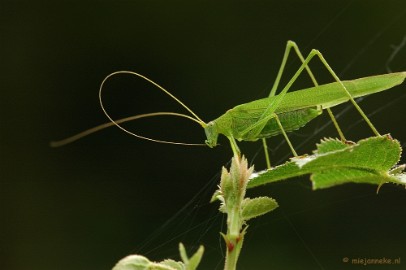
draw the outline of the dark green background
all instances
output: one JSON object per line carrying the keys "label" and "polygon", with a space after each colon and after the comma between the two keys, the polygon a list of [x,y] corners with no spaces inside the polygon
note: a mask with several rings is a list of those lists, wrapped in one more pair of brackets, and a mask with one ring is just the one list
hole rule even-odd
{"label": "dark green background", "polygon": [[[321,50],[331,65],[344,80],[387,72],[385,66],[393,50],[392,46],[400,43],[406,34],[406,1],[288,1],[217,1],[56,1],[52,3],[32,1],[2,1],[0,8],[1,79],[0,256],[0,268],[7,270],[21,269],[46,270],[110,269],[120,258],[131,253],[141,252],[154,260],[177,256],[177,243],[182,240],[190,249],[205,244],[206,251],[201,269],[222,269],[224,248],[218,232],[224,229],[224,219],[208,201],[216,187],[220,168],[230,160],[231,152],[224,138],[216,149],[156,144],[130,137],[115,127],[62,148],[52,149],[47,146],[50,140],[62,138],[106,121],[99,107],[97,95],[99,83],[108,73],[118,70],[132,70],[142,73],[169,89],[207,122],[235,105],[266,96],[273,83],[287,39],[295,40],[306,54],[312,47]],[[401,269],[406,267],[405,234],[406,192],[403,188],[390,185],[383,186],[379,195],[375,195],[376,187],[365,185],[346,185],[327,190],[311,191],[310,182],[305,178],[264,187],[249,192],[252,197],[257,194],[273,196],[282,205],[274,213],[251,222],[238,269],[339,269],[356,268],[342,262],[342,257],[357,258],[402,258],[402,265],[373,267],[379,269]],[[167,97],[139,79],[121,76],[109,81],[105,96],[106,106],[115,118],[151,111],[182,109]],[[393,90],[366,98],[361,104],[381,132],[389,133],[405,144],[406,84]],[[192,122],[170,119],[140,121],[127,127],[157,138],[193,142],[204,142],[204,132]],[[315,134],[329,119],[324,116],[291,135],[299,153],[309,153],[322,136],[337,136],[331,126]],[[352,108],[339,119],[348,138],[355,140],[373,135]],[[242,143],[241,148],[258,169],[265,168],[259,143]],[[289,152],[280,136],[270,141],[274,164],[284,161]],[[406,48],[402,48],[391,63],[392,71],[406,70]],[[329,82],[332,78],[316,63],[315,71],[321,82]],[[295,58],[286,70],[290,75],[299,65]],[[295,87],[309,86],[310,82],[305,77]],[[345,105],[334,109],[337,114],[349,106]],[[298,147],[307,138],[309,143]]]}

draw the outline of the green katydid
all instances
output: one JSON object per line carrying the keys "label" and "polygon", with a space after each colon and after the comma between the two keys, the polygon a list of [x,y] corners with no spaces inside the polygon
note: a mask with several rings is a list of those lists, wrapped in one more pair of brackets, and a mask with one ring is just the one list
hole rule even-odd
{"label": "green katydid", "polygon": [[341,83],[344,85],[353,98],[359,97],[385,90],[400,84],[406,77],[406,72],[401,72],[362,78],[350,81],[337,82],[287,93],[281,101],[278,107],[264,117],[263,114],[268,108],[280,100],[280,95],[257,100],[234,107],[216,119],[208,123],[205,128],[207,139],[207,143],[210,147],[214,147],[217,143],[217,138],[219,134],[225,135],[232,141],[235,139],[239,141],[255,141],[263,138],[267,138],[290,131],[297,130],[322,113],[322,110],[335,106],[348,101],[350,99],[342,89]]}
{"label": "green katydid", "polygon": [[[353,99],[386,90],[402,83],[406,76],[406,72],[393,73],[362,78],[350,81],[341,81],[318,50],[312,50],[305,59],[296,44],[292,41],[288,41],[279,71],[269,97],[236,106],[214,120],[206,123],[199,118],[193,111],[167,90],[147,77],[132,71],[119,71],[109,74],[101,83],[99,93],[99,100],[103,111],[111,122],[93,128],[66,139],[51,143],[52,146],[61,146],[104,128],[115,125],[124,131],[136,137],[156,142],[189,145],[203,145],[201,144],[191,144],[159,140],[146,137],[136,134],[125,129],[120,124],[124,122],[146,117],[170,115],[188,118],[198,123],[204,128],[206,136],[206,145],[213,147],[217,145],[218,134],[223,134],[229,139],[234,155],[239,155],[239,150],[235,140],[242,141],[255,141],[259,139],[263,140],[268,168],[270,167],[269,157],[267,152],[265,139],[279,134],[283,134],[294,155],[297,155],[285,132],[297,130],[322,113],[323,108],[327,110],[342,140],[345,138],[337,123],[330,108],[345,102],[351,101],[372,130],[375,135],[379,136],[379,133],[362,110]],[[132,74],[148,81],[172,98],[187,110],[192,116],[179,113],[167,112],[157,112],[138,115],[117,120],[113,120],[104,108],[102,100],[102,90],[105,82],[111,77],[118,74]],[[289,55],[292,47],[302,62],[300,67],[279,94],[275,95]],[[330,84],[318,85],[316,80],[308,65],[310,61],[316,55],[336,81]],[[307,89],[288,92],[295,81],[305,69],[308,73],[315,86]]]}

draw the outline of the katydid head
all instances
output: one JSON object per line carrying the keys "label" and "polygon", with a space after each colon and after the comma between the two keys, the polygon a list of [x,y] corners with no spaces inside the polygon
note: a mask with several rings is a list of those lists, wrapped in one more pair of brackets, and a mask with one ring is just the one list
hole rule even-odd
{"label": "katydid head", "polygon": [[213,121],[212,121],[208,123],[204,128],[206,136],[207,139],[205,141],[206,145],[210,147],[211,148],[215,147],[217,145],[217,141],[219,133],[218,134],[217,128],[217,124]]}

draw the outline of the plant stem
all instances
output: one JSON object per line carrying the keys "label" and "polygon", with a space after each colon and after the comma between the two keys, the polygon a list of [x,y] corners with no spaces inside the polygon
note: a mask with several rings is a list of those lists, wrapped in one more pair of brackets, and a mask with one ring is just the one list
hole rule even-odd
{"label": "plant stem", "polygon": [[235,155],[232,162],[229,172],[223,169],[222,180],[221,178],[220,188],[224,203],[225,211],[227,214],[227,234],[223,235],[226,245],[226,251],[225,270],[236,270],[237,262],[242,246],[244,235],[245,234],[244,221],[242,215],[242,203],[245,196],[248,180],[253,168],[248,168],[247,160],[243,157]]}
{"label": "plant stem", "polygon": [[225,270],[235,270],[236,268],[239,252],[241,248],[238,244],[240,238],[241,224],[239,213],[238,204],[237,207],[234,207],[231,212],[228,213],[227,224],[228,228],[227,229],[227,234],[225,238],[227,248],[226,253]]}
{"label": "plant stem", "polygon": [[231,238],[229,237],[232,237],[228,234],[225,236],[227,248],[226,254],[225,265],[225,270],[236,270],[237,263],[238,259],[242,246],[244,234],[244,232],[241,232],[237,237]]}
{"label": "plant stem", "polygon": [[225,264],[225,270],[236,270],[236,268],[238,257],[237,253],[235,249],[230,252],[231,251],[227,248]]}

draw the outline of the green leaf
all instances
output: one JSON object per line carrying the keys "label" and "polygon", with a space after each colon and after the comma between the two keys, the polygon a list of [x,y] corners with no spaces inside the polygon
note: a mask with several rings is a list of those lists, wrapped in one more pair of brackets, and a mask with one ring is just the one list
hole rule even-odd
{"label": "green leaf", "polygon": [[124,258],[117,263],[112,270],[186,270],[185,266],[180,262],[176,262],[172,260],[165,260],[161,262],[157,263],[149,261],[146,257],[139,255],[131,255]]}
{"label": "green leaf", "polygon": [[196,252],[189,260],[189,264],[188,264],[186,269],[189,270],[195,270],[198,266],[200,262],[204,252],[204,247],[202,246],[200,246],[198,250]]}
{"label": "green leaf", "polygon": [[[307,164],[302,162],[299,158],[293,160],[298,166],[303,166],[308,170],[317,171],[334,168],[346,168],[363,169],[381,172],[386,172],[392,168],[400,159],[401,149],[399,142],[386,136],[381,136],[379,137],[372,137],[359,141],[357,144],[349,145],[344,149],[321,154],[315,154],[315,159]],[[331,144],[333,141],[327,141],[322,144]]]}
{"label": "green leaf", "polygon": [[189,259],[186,252],[184,245],[181,243],[179,243],[179,250],[182,261],[186,264],[189,262]]}
{"label": "green leaf", "polygon": [[379,185],[389,182],[406,185],[406,177],[403,172],[404,166],[398,166],[391,170],[400,159],[401,149],[399,142],[386,135],[387,136],[372,137],[362,140],[355,144],[348,144],[332,139],[324,140],[318,145],[314,155],[294,158],[290,161],[284,164],[259,174],[248,182],[248,188],[277,181],[283,180],[302,175],[311,174],[311,180],[313,184],[313,189],[325,188],[337,185],[351,182],[356,183],[366,183]]}
{"label": "green leaf", "polygon": [[267,213],[273,210],[278,207],[278,203],[273,199],[268,197],[258,197],[253,199],[247,198],[245,198],[242,203],[242,219],[245,221]]}
{"label": "green leaf", "polygon": [[188,270],[195,270],[199,264],[203,255],[204,251],[204,247],[202,246],[199,247],[199,248],[194,255],[193,254],[191,258],[190,259],[187,255],[184,245],[181,242],[179,245],[179,250],[181,258],[185,266],[185,269]]}
{"label": "green leaf", "polygon": [[117,263],[112,270],[149,270],[152,264],[146,257],[138,255],[131,255],[124,258]]}
{"label": "green leaf", "polygon": [[200,246],[196,253],[189,259],[187,255],[186,251],[182,243],[180,243],[179,246],[180,255],[183,261],[184,262],[177,262],[173,260],[169,259],[159,262],[152,262],[147,258],[143,256],[139,255],[131,255],[124,258],[117,263],[112,270],[195,270],[200,262],[204,251],[204,247]]}
{"label": "green leaf", "polygon": [[216,190],[214,194],[213,194],[211,198],[210,203],[214,202],[218,200],[220,200],[221,196],[222,198],[221,190],[219,189],[217,190]]}
{"label": "green leaf", "polygon": [[190,270],[181,262],[177,262],[171,259],[167,259],[161,262],[153,262],[149,261],[146,257],[139,255],[131,255],[124,258],[117,263],[112,270]]}

